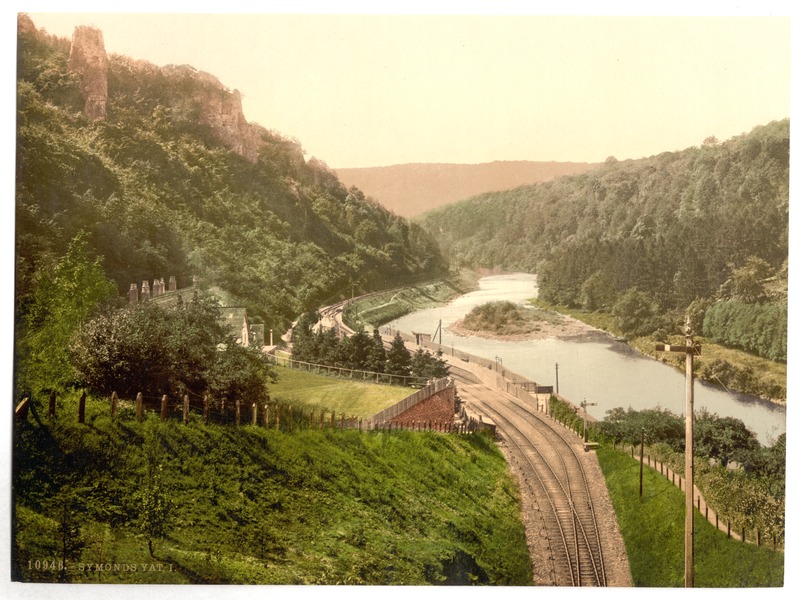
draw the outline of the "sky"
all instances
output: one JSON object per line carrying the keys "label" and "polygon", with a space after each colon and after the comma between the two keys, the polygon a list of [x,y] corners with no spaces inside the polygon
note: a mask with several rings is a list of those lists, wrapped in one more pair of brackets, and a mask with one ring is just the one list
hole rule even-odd
{"label": "sky", "polygon": [[[102,30],[107,51],[158,64],[187,64],[216,76],[227,88],[241,91],[245,119],[299,140],[306,152],[334,168],[380,166],[418,162],[477,163],[505,160],[600,162],[611,156],[634,159],[701,144],[708,135],[724,140],[790,114],[790,19],[786,16],[631,16],[621,9],[615,15],[582,16],[579,10],[568,16],[545,15],[545,3],[499,3],[493,14],[344,14],[358,4],[340,2],[341,14],[322,14],[309,8],[304,14],[280,14],[289,9],[280,2],[272,14],[242,14],[215,7],[216,14],[153,12],[56,12],[27,10],[37,26],[59,36],[70,37],[76,25],[93,25]],[[418,13],[437,4],[410,4]],[[472,3],[473,12],[486,11],[487,3]],[[288,5],[296,13],[303,3]]]}

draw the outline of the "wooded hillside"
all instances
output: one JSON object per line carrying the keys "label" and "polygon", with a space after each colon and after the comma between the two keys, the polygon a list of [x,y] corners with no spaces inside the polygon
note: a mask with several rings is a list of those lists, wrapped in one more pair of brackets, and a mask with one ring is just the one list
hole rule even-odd
{"label": "wooded hillside", "polygon": [[199,123],[200,102],[224,92],[209,84],[209,77],[188,67],[162,68],[123,56],[109,55],[106,119],[90,121],[81,112],[84,103],[80,78],[68,69],[70,42],[27,27],[19,31],[16,223],[17,310],[20,317],[36,287],[39,273],[65,255],[70,243],[82,230],[88,233],[88,247],[124,296],[132,282],[177,276],[178,288],[189,285],[195,275],[207,286],[219,287],[268,327],[282,332],[297,315],[336,296],[432,277],[445,267],[434,241],[420,227],[390,213],[355,188],[347,189],[321,160],[305,158],[299,142],[259,127],[260,148],[256,162],[246,160],[221,141],[211,126]]}
{"label": "wooded hillside", "polygon": [[[696,300],[694,327],[700,333],[705,309],[715,302],[731,300],[753,304],[786,304],[788,243],[790,121],[785,120],[762,126],[722,143],[711,137],[698,147],[637,160],[617,161],[610,157],[602,167],[586,173],[504,192],[486,194],[425,214],[422,222],[455,264],[476,267],[498,267],[538,273],[540,297],[551,303],[611,312],[622,301],[625,315],[643,314],[630,333],[640,335],[664,328],[673,332],[688,307]],[[768,350],[769,357],[781,356],[781,351]]]}

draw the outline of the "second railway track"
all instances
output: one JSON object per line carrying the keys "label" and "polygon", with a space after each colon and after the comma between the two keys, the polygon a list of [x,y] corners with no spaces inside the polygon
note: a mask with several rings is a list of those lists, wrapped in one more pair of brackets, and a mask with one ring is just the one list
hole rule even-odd
{"label": "second railway track", "polygon": [[545,554],[548,563],[549,579],[540,574],[540,579],[552,585],[577,586],[607,586],[602,545],[590,486],[581,460],[582,446],[572,433],[568,434],[519,399],[473,382],[459,385],[460,393],[472,410],[482,413],[493,420],[504,437],[524,477],[524,484],[530,488],[539,507],[540,526],[544,529],[548,550]]}

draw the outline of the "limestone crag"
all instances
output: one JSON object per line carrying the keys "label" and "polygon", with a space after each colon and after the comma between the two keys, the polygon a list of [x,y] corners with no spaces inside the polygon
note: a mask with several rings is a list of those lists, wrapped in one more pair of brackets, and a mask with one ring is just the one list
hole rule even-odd
{"label": "limestone crag", "polygon": [[241,95],[238,90],[231,91],[212,75],[187,65],[168,65],[161,70],[178,79],[193,81],[191,96],[177,99],[178,103],[189,104],[198,109],[198,123],[209,126],[223,143],[235,152],[253,163],[257,160],[259,148],[262,144],[261,128],[246,121],[243,113]]}
{"label": "limestone crag", "polygon": [[84,113],[87,118],[93,121],[105,119],[108,94],[108,60],[104,45],[103,34],[99,29],[87,26],[77,26],[74,31],[68,64],[69,70],[80,77],[80,89],[85,100]]}
{"label": "limestone crag", "polygon": [[[214,76],[187,65],[159,67],[143,61],[128,61],[129,65],[135,69],[158,70],[170,78],[170,89],[167,93],[173,119],[187,119],[209,127],[223,144],[250,162],[255,162],[258,158],[259,151],[265,144],[286,142],[255,123],[248,123],[243,114],[241,93],[237,90],[230,91]],[[68,64],[69,70],[80,78],[80,88],[85,100],[84,114],[92,121],[105,119],[107,115],[109,59],[105,50],[102,31],[93,27],[79,26],[74,31]],[[18,30],[35,28],[29,18],[20,16]],[[303,161],[302,150],[298,148],[296,160]]]}

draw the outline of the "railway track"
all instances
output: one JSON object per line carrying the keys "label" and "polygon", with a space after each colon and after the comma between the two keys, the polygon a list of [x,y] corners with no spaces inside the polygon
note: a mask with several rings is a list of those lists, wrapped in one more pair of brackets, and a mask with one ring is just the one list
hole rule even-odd
{"label": "railway track", "polygon": [[479,412],[492,419],[504,437],[523,477],[520,483],[529,487],[538,506],[539,526],[544,530],[547,547],[546,557],[551,585],[577,586],[606,586],[607,582],[602,545],[589,482],[581,460],[582,446],[572,433],[568,433],[519,399],[473,382],[459,385],[459,393],[473,411]]}

